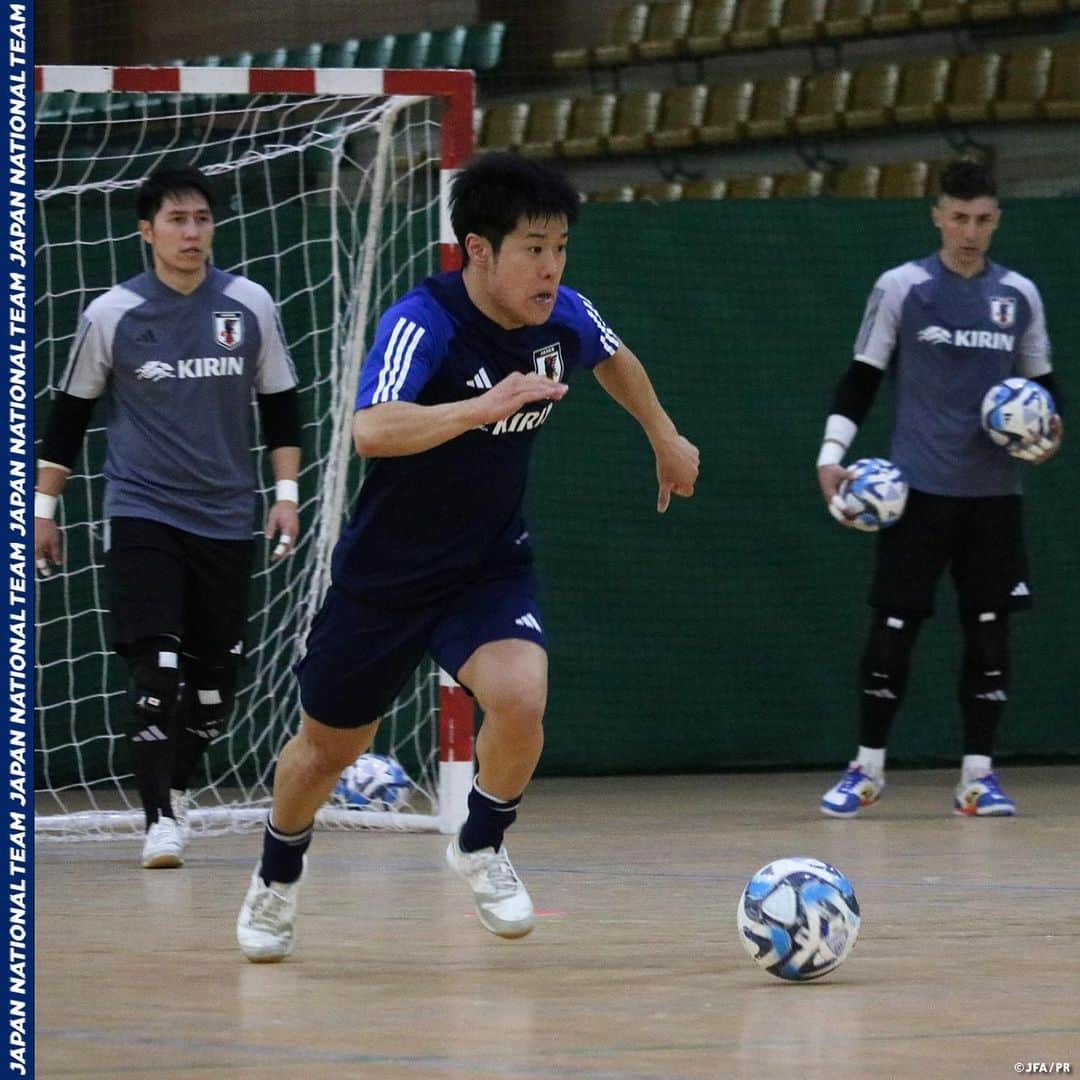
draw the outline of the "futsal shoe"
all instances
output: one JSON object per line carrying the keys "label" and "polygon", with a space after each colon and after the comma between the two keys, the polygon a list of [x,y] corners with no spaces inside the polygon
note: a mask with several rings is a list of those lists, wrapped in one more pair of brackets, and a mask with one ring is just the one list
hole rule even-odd
{"label": "futsal shoe", "polygon": [[851,762],[838,783],[831,788],[822,796],[819,806],[822,813],[832,817],[847,818],[856,816],[860,810],[877,802],[886,785],[883,774],[874,775],[866,772],[855,762]]}
{"label": "futsal shoe", "polygon": [[184,863],[183,855],[185,846],[185,836],[175,820],[166,816],[161,816],[146,831],[142,855],[142,866],[147,869],[164,868],[180,868]]}
{"label": "futsal shoe", "polygon": [[956,786],[954,798],[954,813],[963,816],[1015,816],[1016,806],[1001,789],[994,773],[990,773],[982,777],[966,782],[962,781]]}
{"label": "futsal shoe", "polygon": [[482,925],[493,934],[508,939],[522,938],[534,928],[534,910],[532,900],[511,864],[505,845],[497,851],[490,847],[467,853],[462,851],[456,837],[450,843],[446,852],[446,862],[472,889],[477,915]]}
{"label": "futsal shoe", "polygon": [[237,941],[246,958],[253,963],[267,963],[281,961],[293,952],[300,883],[303,879],[303,872],[297,881],[290,883],[273,882],[268,885],[262,880],[261,865],[256,867],[237,920],[236,931]]}

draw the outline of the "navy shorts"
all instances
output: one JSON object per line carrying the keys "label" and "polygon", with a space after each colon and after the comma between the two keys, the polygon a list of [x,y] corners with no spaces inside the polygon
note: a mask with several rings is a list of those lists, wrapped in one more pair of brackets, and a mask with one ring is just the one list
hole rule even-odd
{"label": "navy shorts", "polygon": [[330,727],[353,729],[377,721],[388,709],[427,653],[454,678],[478,646],[497,640],[520,639],[531,641],[546,649],[546,640],[535,596],[535,578],[530,572],[472,584],[438,603],[413,608],[388,609],[360,599],[332,585],[310,629],[304,656],[297,665],[302,709],[311,717]]}

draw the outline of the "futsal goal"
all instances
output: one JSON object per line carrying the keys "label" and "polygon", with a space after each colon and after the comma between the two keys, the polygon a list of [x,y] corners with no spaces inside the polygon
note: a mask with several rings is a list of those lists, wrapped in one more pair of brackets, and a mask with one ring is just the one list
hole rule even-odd
{"label": "futsal goal", "polygon": [[[265,817],[276,756],[298,722],[293,667],[328,582],[331,550],[363,475],[351,441],[351,419],[359,368],[380,311],[428,274],[459,265],[447,209],[448,184],[473,149],[473,76],[470,71],[66,66],[35,70],[35,391],[41,417],[64,369],[80,311],[100,293],[146,268],[148,256],[136,230],[133,195],[144,177],[156,168],[194,164],[210,178],[219,200],[213,262],[264,285],[278,301],[282,327],[298,372],[305,423],[300,481],[302,530],[295,556],[273,566],[257,557],[246,642],[247,652],[232,722],[207,754],[189,820],[197,831],[229,831],[259,824]],[[109,649],[103,580],[103,407],[99,403],[58,516],[67,555],[62,569],[36,584],[35,832],[39,839],[99,838],[143,829],[125,748],[126,669]],[[421,670],[383,720],[374,749],[400,761],[411,781],[408,798],[390,811],[326,805],[317,818],[321,825],[454,830],[463,817],[473,766],[471,699],[432,664]],[[273,480],[266,456],[260,452],[261,519],[272,496]]]}

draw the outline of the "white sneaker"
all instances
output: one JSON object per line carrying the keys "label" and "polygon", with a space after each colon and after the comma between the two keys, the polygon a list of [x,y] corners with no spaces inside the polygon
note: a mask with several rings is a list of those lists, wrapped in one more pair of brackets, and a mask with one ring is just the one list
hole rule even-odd
{"label": "white sneaker", "polygon": [[511,864],[505,844],[497,852],[491,847],[468,853],[461,851],[456,836],[447,847],[446,862],[456,873],[467,881],[473,891],[476,910],[482,925],[495,935],[511,939],[525,936],[532,930],[534,910],[530,896]]}
{"label": "white sneaker", "polygon": [[185,846],[185,836],[174,819],[162,815],[146,832],[142,854],[142,868],[180,868],[184,863],[183,855]]}
{"label": "white sneaker", "polygon": [[295,941],[294,926],[298,908],[299,888],[304,876],[292,883],[264,883],[260,873],[261,867],[257,865],[237,919],[236,934],[238,943],[245,956],[254,963],[278,962],[292,953]]}
{"label": "white sneaker", "polygon": [[189,819],[189,814],[194,804],[187,790],[170,789],[170,803],[174,818],[186,842],[191,838],[192,832]]}

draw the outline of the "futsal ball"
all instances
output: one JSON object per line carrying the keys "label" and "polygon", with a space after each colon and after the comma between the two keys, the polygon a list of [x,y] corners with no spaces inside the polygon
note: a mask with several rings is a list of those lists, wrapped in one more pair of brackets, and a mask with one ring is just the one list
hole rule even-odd
{"label": "futsal ball", "polygon": [[405,800],[411,782],[405,771],[397,761],[380,754],[366,753],[358,757],[355,762],[346,767],[333,789],[332,798],[339,804],[350,808],[373,809],[391,809]]}
{"label": "futsal ball", "polygon": [[984,397],[981,408],[982,426],[994,443],[1007,449],[1018,448],[1027,442],[1048,437],[1050,429],[1050,421],[1056,410],[1052,397],[1046,389],[1039,384],[1021,377],[1011,377],[992,386]]}
{"label": "futsal ball", "polygon": [[793,981],[809,981],[828,974],[846,959],[856,942],[860,925],[860,909],[851,884],[843,874],[831,865],[813,858],[789,857],[777,860],[763,867],[748,882],[739,901],[737,919],[741,943],[756,963],[778,978]]}
{"label": "futsal ball", "polygon": [[877,531],[895,524],[903,514],[908,494],[908,484],[900,469],[884,458],[861,458],[846,467],[853,475],[842,482],[839,493],[846,515],[856,527],[866,531]]}

